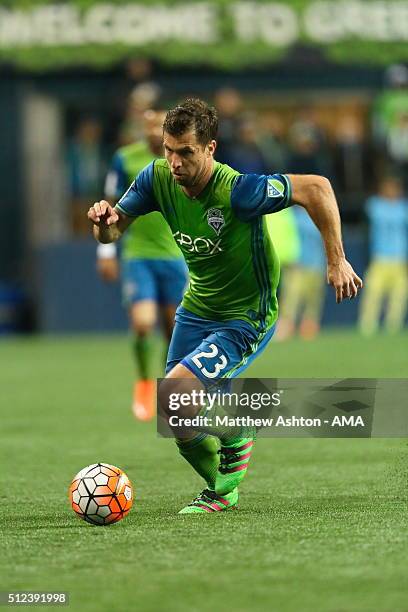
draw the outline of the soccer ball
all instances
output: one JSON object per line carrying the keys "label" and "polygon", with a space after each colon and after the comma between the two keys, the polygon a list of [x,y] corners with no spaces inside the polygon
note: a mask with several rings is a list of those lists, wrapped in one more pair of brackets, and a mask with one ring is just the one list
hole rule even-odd
{"label": "soccer ball", "polygon": [[106,463],[96,463],[83,468],[74,478],[69,488],[69,498],[73,509],[80,518],[94,525],[108,525],[119,521],[129,513],[133,503],[133,487],[127,476],[121,469]]}

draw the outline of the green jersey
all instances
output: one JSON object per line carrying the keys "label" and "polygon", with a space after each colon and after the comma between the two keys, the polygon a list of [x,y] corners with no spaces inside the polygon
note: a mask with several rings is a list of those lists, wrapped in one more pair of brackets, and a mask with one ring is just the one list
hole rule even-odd
{"label": "green jersey", "polygon": [[189,269],[190,283],[182,303],[185,309],[208,320],[225,321],[236,319],[245,320],[259,331],[267,330],[277,319],[277,304],[276,291],[279,279],[279,263],[267,230],[264,215],[281,210],[290,203],[290,182],[285,175],[276,174],[271,176],[250,174],[242,175],[228,166],[215,162],[212,177],[202,192],[195,198],[188,197],[172,176],[167,162],[163,159],[157,159],[142,171],[117,205],[118,209],[126,215],[137,218],[154,210],[159,211],[170,226],[173,237],[180,247]]}
{"label": "green jersey", "polygon": [[298,261],[300,253],[300,243],[294,210],[290,207],[276,214],[267,216],[266,221],[268,230],[274,245],[281,264],[283,266],[295,263]]}
{"label": "green jersey", "polygon": [[[144,258],[149,259],[169,259],[180,258],[182,254],[173,238],[170,230],[162,215],[157,211],[137,219],[132,225],[124,237],[123,242],[122,257],[126,259]],[[121,196],[131,183],[136,175],[155,158],[147,144],[143,142],[138,142],[119,149],[113,158],[111,167],[106,180],[105,190],[107,198],[117,198]]]}

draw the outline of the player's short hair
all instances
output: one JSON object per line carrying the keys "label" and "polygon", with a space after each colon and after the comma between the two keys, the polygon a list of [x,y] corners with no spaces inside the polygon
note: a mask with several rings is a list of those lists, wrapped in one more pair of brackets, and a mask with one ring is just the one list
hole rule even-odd
{"label": "player's short hair", "polygon": [[190,131],[194,131],[198,143],[205,145],[210,141],[217,138],[218,122],[218,117],[216,109],[210,106],[202,100],[195,98],[189,98],[174,108],[168,111],[163,126],[163,131],[173,136],[178,137]]}

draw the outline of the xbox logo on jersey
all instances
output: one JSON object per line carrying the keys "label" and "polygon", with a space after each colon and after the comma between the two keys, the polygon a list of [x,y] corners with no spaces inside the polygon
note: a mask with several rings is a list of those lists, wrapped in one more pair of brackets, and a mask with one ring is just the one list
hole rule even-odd
{"label": "xbox logo on jersey", "polygon": [[221,238],[215,242],[209,238],[203,237],[192,238],[192,237],[179,231],[173,233],[173,237],[179,245],[184,251],[197,253],[201,254],[205,254],[213,255],[222,252],[222,249],[220,245],[221,241]]}
{"label": "xbox logo on jersey", "polygon": [[214,208],[210,208],[207,213],[207,221],[209,226],[215,231],[218,236],[222,228],[225,224],[225,220],[221,210]]}

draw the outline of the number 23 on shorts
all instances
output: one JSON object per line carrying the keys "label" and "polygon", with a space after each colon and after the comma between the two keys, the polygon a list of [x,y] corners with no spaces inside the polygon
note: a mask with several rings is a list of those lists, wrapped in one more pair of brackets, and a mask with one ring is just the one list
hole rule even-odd
{"label": "number 23 on shorts", "polygon": [[[193,356],[192,359],[193,363],[197,366],[206,377],[212,379],[217,377],[220,373],[227,365],[227,359],[224,354],[219,353],[218,347],[214,344],[209,344],[209,351],[202,351]],[[217,361],[212,363],[213,369],[209,370],[204,366],[201,360],[202,358],[209,359],[217,358]]]}

